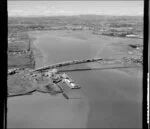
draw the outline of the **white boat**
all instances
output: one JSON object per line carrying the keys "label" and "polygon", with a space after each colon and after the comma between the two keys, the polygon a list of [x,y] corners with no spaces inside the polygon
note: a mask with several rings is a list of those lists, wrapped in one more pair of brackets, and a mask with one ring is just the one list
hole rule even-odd
{"label": "white boat", "polygon": [[63,75],[62,73],[62,78],[70,80],[70,82],[74,82],[68,75],[64,73]]}
{"label": "white boat", "polygon": [[63,79],[63,82],[67,84],[69,88],[70,87],[72,89],[77,89],[82,88],[76,84],[73,82],[72,82],[68,79]]}

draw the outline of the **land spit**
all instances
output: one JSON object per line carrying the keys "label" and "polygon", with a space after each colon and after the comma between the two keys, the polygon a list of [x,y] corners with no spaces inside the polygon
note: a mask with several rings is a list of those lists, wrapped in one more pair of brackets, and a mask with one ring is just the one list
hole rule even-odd
{"label": "land spit", "polygon": [[[129,66],[115,67],[101,68],[97,68],[79,69],[66,70],[62,70],[56,71],[58,70],[54,68],[59,68],[65,66],[80,64],[85,63],[95,62],[99,61],[103,61],[107,60],[109,63],[108,59],[96,58],[92,58],[94,59],[89,59],[79,60],[69,61],[55,64],[48,66],[47,66],[33,70],[29,69],[21,68],[17,68],[9,69],[8,72],[8,97],[11,97],[25,95],[30,95],[34,92],[39,91],[37,92],[48,93],[53,94],[62,93],[65,98],[68,99],[70,98],[64,92],[62,87],[58,83],[62,81],[66,78],[63,78],[62,74],[59,73],[64,72],[79,71],[92,70],[99,70],[110,69],[129,68],[135,68],[140,66]],[[67,76],[68,80],[70,80],[69,76],[68,78]],[[69,86],[70,88],[70,84],[68,84]],[[112,58],[111,61],[112,63]],[[115,64],[115,59],[114,62]]]}
{"label": "land spit", "polygon": [[44,93],[49,93],[53,95],[58,93],[62,93],[65,98],[68,99],[70,99],[69,98],[62,88],[60,83],[65,83],[68,87],[72,89],[77,89],[81,87],[77,86],[71,78],[65,74],[61,74],[57,72],[57,69],[53,69],[48,71],[49,72],[35,73],[31,72],[31,70],[23,69],[25,70],[20,70],[17,68],[15,69],[9,70],[8,75],[8,97],[20,96],[25,95],[30,95],[34,92],[36,91]]}
{"label": "land spit", "polygon": [[[8,97],[12,97],[22,95],[32,94],[33,92],[38,91],[44,93],[48,93],[52,94],[52,95],[57,93],[61,93],[62,91],[57,85],[55,82],[54,84],[52,78],[44,76],[44,74],[33,74],[29,72],[31,70],[22,70],[21,72],[21,69],[18,73],[13,72],[14,73],[16,74],[8,75]],[[12,73],[12,71],[10,72]]]}

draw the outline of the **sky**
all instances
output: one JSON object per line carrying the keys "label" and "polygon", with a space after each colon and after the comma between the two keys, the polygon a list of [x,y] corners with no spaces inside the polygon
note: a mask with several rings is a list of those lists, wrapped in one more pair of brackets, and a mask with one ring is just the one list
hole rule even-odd
{"label": "sky", "polygon": [[142,1],[127,1],[129,0],[123,1],[79,1],[10,1],[10,0],[6,3],[8,3],[8,16],[61,16],[65,15],[65,16],[87,14],[106,15],[131,15],[129,16],[138,15],[143,15],[144,6],[144,2]]}

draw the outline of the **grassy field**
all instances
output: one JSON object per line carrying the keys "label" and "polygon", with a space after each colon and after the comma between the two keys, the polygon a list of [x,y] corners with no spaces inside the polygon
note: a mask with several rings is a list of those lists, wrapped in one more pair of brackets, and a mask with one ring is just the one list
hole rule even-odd
{"label": "grassy field", "polygon": [[23,30],[68,30],[83,30],[85,29],[90,30],[95,33],[98,34],[108,35],[113,36],[117,36],[126,37],[127,34],[133,34],[138,35],[142,37],[143,35],[143,18],[140,16],[131,16],[133,17],[127,16],[106,16],[88,15],[81,15],[77,16],[72,16],[66,17],[68,16],[41,17],[32,18],[30,17],[9,17],[8,21],[8,25],[9,31],[16,30],[18,31]]}
{"label": "grassy field", "polygon": [[16,34],[17,33],[11,34],[10,35],[8,45],[8,68],[20,67],[23,68],[34,68],[35,64],[34,57],[33,53],[31,49],[31,41],[27,34],[27,33],[16,32],[18,33]]}

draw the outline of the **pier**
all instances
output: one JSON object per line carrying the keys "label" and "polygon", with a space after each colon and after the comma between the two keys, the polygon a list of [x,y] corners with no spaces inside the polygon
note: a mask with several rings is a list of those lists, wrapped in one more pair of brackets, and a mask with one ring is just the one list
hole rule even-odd
{"label": "pier", "polygon": [[100,58],[94,58],[92,59],[78,60],[69,61],[60,63],[52,64],[52,65],[39,68],[32,71],[30,72],[42,72],[47,71],[47,70],[56,68],[66,66],[78,64],[86,63],[100,61],[104,59]]}

